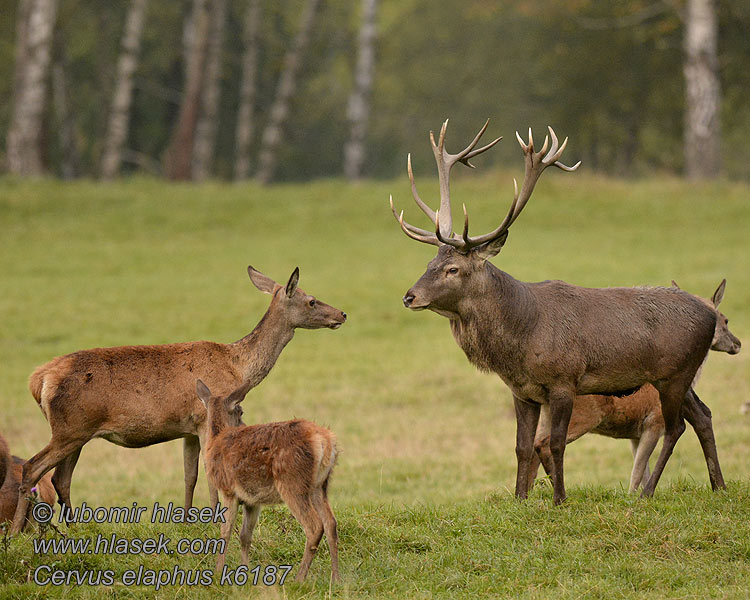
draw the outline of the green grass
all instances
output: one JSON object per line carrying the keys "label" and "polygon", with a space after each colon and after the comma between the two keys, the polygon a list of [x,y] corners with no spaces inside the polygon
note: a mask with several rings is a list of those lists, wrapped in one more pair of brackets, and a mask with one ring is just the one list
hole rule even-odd
{"label": "green grass", "polygon": [[[209,339],[228,343],[251,331],[269,301],[249,283],[245,270],[248,264],[281,281],[299,264],[302,288],[351,315],[339,331],[299,331],[265,382],[251,392],[244,404],[246,423],[305,417],[333,428],[343,448],[330,496],[340,524],[343,585],[329,590],[327,549],[314,561],[309,582],[253,591],[259,597],[529,597],[746,597],[750,584],[750,418],[739,409],[750,397],[750,357],[712,353],[697,391],[713,411],[716,436],[728,492],[710,493],[700,447],[691,430],[679,442],[653,501],[642,501],[626,494],[632,455],[627,442],[586,435],[566,452],[567,504],[553,509],[549,487],[541,484],[527,503],[513,501],[515,424],[510,395],[498,377],[477,373],[454,342],[445,319],[431,313],[412,314],[401,306],[402,293],[420,276],[435,249],[406,239],[388,212],[389,192],[413,224],[424,224],[404,179],[352,185],[335,180],[264,188],[253,185],[171,185],[149,179],[112,184],[0,181],[0,429],[16,454],[29,458],[49,441],[49,428],[25,386],[32,368],[58,355],[87,347]],[[750,187],[729,182],[695,185],[672,179],[621,181],[558,173],[546,175],[494,264],[523,280],[560,279],[587,286],[680,284],[686,290],[709,297],[723,276],[729,281],[722,308],[739,339],[750,339]],[[102,506],[182,502],[181,442],[130,451],[96,439],[84,448],[73,480],[72,501]],[[24,583],[29,569],[54,559],[32,554],[31,533],[0,547],[0,597],[154,597],[153,587],[53,588]],[[467,202],[474,234],[490,230],[504,214],[512,194],[511,172],[456,176],[453,203]],[[262,565],[300,562],[305,536],[284,507],[263,509],[251,561]],[[213,568],[213,556],[54,556],[60,569],[101,568]],[[78,525],[69,535],[89,537],[115,531],[125,537],[218,537],[218,526],[140,525]],[[247,597],[248,588],[162,588],[158,597]],[[418,181],[423,198],[435,198],[436,181]],[[196,501],[207,503],[206,484],[201,472]],[[229,565],[240,559],[236,537],[230,547]]]}

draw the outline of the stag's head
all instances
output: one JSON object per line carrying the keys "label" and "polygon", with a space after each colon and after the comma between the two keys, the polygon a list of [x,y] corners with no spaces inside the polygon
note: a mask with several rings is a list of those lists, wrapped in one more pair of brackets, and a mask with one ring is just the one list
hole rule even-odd
{"label": "stag's head", "polygon": [[509,210],[502,222],[493,232],[474,237],[468,235],[469,224],[467,206],[463,205],[464,221],[462,235],[453,234],[449,182],[450,169],[457,161],[473,169],[470,159],[494,146],[503,138],[498,138],[483,147],[475,148],[489,123],[489,119],[467,147],[457,154],[450,154],[444,149],[447,120],[443,123],[437,144],[431,131],[430,139],[438,170],[440,193],[440,208],[435,212],[422,201],[417,192],[409,155],[407,165],[413,198],[432,223],[434,232],[415,227],[404,221],[403,212],[397,214],[391,196],[391,209],[405,234],[414,240],[438,246],[438,254],[429,264],[425,273],[403,297],[404,306],[413,310],[429,309],[450,318],[459,314],[461,301],[481,292],[485,284],[486,260],[498,254],[507,240],[509,228],[518,217],[528,201],[539,177],[546,167],[553,166],[566,171],[575,171],[581,162],[571,167],[558,162],[567,144],[567,137],[560,145],[554,131],[550,128],[541,149],[535,153],[531,128],[527,144],[515,133],[525,156],[525,175],[520,191],[514,178],[514,198]]}
{"label": "stag's head", "polygon": [[291,328],[316,329],[324,328],[337,329],[348,319],[346,313],[323,302],[312,296],[307,294],[298,286],[299,278],[299,268],[295,268],[286,285],[282,286],[253,268],[252,266],[248,266],[248,274],[253,284],[261,291],[273,296],[271,305],[279,316],[287,321]]}

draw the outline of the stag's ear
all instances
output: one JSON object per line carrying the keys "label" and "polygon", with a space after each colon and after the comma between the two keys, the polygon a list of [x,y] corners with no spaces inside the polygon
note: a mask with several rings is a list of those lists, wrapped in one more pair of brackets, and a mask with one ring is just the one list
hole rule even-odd
{"label": "stag's ear", "polygon": [[299,280],[299,267],[296,267],[289,279],[286,285],[286,294],[288,298],[291,298],[296,290]]}
{"label": "stag's ear", "polygon": [[209,401],[211,397],[211,393],[209,389],[204,382],[200,379],[198,379],[196,385],[196,391],[199,398],[207,408]]}
{"label": "stag's ear", "polygon": [[712,302],[714,307],[718,307],[723,298],[725,290],[726,283],[726,279],[723,279],[714,293],[712,297]]}
{"label": "stag's ear", "polygon": [[248,273],[251,280],[255,287],[264,293],[273,294],[274,290],[278,284],[270,278],[255,270],[252,266],[248,266]]}
{"label": "stag's ear", "polygon": [[486,260],[495,256],[499,253],[507,240],[508,233],[507,231],[496,239],[490,241],[480,246],[473,250],[474,254],[482,260]]}
{"label": "stag's ear", "polygon": [[681,289],[679,285],[673,280],[671,280],[671,287],[678,289],[678,290]]}

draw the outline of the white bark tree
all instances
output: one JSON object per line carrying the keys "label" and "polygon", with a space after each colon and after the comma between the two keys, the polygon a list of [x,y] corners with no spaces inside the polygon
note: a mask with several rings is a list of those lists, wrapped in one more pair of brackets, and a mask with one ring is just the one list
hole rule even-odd
{"label": "white bark tree", "polygon": [[114,94],[104,144],[104,149],[101,164],[101,176],[105,179],[115,178],[119,173],[123,157],[123,150],[127,139],[133,95],[133,77],[137,67],[145,15],[147,0],[131,0],[122,40],[122,48],[118,62]]}
{"label": "white bark tree", "polygon": [[684,16],[684,57],[683,68],[685,80],[685,114],[684,133],[685,175],[691,179],[715,178],[719,175],[721,166],[720,153],[720,124],[721,88],[718,73],[718,55],[717,50],[718,28],[716,11],[713,0],[688,0]]}
{"label": "white bark tree", "polygon": [[32,176],[43,174],[41,141],[43,114],[47,98],[47,81],[50,68],[53,34],[57,13],[57,0],[20,0],[19,4],[16,31],[16,59],[13,86],[13,104],[7,138],[7,159],[9,172],[21,175]]}
{"label": "white bark tree", "polygon": [[377,32],[376,23],[378,0],[362,0],[362,24],[359,32],[357,61],[355,71],[355,85],[349,99],[347,114],[350,124],[350,137],[344,148],[344,172],[347,179],[356,180],[361,177],[365,158],[365,141],[370,111],[370,96],[373,83],[375,67],[375,45]]}

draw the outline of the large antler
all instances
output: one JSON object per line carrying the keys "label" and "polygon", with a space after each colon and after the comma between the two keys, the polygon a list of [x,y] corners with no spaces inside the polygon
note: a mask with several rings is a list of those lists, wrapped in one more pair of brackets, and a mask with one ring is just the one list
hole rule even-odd
{"label": "large antler", "polygon": [[[430,137],[438,167],[441,198],[440,210],[433,212],[418,196],[415,185],[409,156],[408,169],[413,195],[416,203],[431,220],[435,227],[435,233],[412,226],[403,220],[403,211],[397,216],[391,196],[391,210],[406,234],[413,239],[439,246],[443,244],[450,245],[465,253],[478,246],[496,241],[502,246],[507,238],[509,228],[518,217],[531,196],[536,182],[545,168],[552,166],[568,171],[574,171],[581,165],[580,161],[571,167],[558,162],[567,144],[568,138],[560,145],[553,129],[548,127],[549,132],[540,151],[534,153],[534,143],[531,129],[529,129],[529,143],[525,143],[516,131],[516,136],[525,156],[525,172],[520,193],[514,177],[514,199],[506,216],[500,225],[493,231],[487,234],[475,237],[468,236],[468,215],[464,204],[464,228],[460,237],[453,234],[452,227],[449,187],[449,171],[455,162],[461,162],[472,168],[469,159],[495,145],[501,137],[479,149],[473,150],[489,124],[488,120],[468,147],[458,155],[449,155],[444,148],[444,139],[448,120],[442,126],[439,143],[435,144],[432,131]],[[549,147],[550,137],[553,142]]]}

